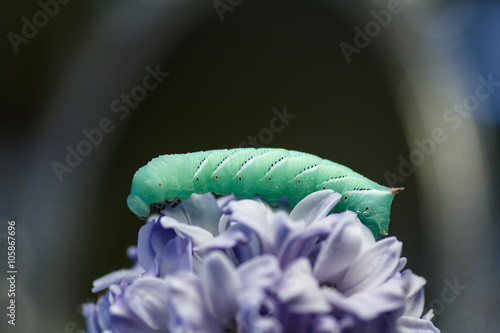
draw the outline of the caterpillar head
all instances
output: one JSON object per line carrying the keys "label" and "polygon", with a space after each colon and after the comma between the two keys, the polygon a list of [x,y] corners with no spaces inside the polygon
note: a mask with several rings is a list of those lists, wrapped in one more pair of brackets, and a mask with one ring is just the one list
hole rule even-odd
{"label": "caterpillar head", "polygon": [[147,165],[139,169],[134,175],[131,188],[131,192],[127,199],[127,204],[130,210],[140,218],[146,218],[150,213],[150,204],[163,201],[164,192],[165,192],[159,173],[154,169]]}
{"label": "caterpillar head", "polygon": [[130,194],[127,199],[127,204],[130,210],[136,215],[141,218],[143,218],[147,217],[150,213],[150,209],[149,205],[144,202],[140,197],[136,195]]}
{"label": "caterpillar head", "polygon": [[401,188],[396,188],[388,189],[386,188],[382,190],[377,189],[363,190],[353,190],[344,192],[341,203],[347,209],[356,212],[362,223],[370,229],[377,240],[388,235],[388,231],[391,209],[391,205],[395,195],[403,189]]}

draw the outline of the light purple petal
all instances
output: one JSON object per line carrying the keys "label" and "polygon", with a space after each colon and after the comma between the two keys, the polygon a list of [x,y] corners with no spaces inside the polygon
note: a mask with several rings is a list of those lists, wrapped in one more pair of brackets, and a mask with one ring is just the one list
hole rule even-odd
{"label": "light purple petal", "polygon": [[230,223],[230,217],[232,216],[228,215],[224,214],[225,215],[222,215],[219,221],[218,230],[220,235],[233,225],[236,223]]}
{"label": "light purple petal", "polygon": [[123,294],[126,289],[128,288],[129,284],[127,281],[122,279],[123,280],[120,280],[118,284],[111,285],[108,290],[109,291],[108,296],[110,300],[111,304],[113,304],[114,303],[116,298]]}
{"label": "light purple petal", "polygon": [[407,259],[406,257],[402,257],[399,262],[398,267],[397,265],[396,271],[399,272],[405,267],[407,263]]}
{"label": "light purple petal", "polygon": [[204,306],[204,300],[202,296],[202,292],[199,278],[192,273],[185,271],[180,271],[175,277],[171,276],[166,279],[168,286],[168,296],[169,312],[168,327],[170,332],[221,332],[222,328],[218,321],[211,317]]}
{"label": "light purple petal", "polygon": [[250,241],[250,237],[252,233],[251,229],[244,225],[235,223],[228,229],[219,235],[208,242],[199,246],[194,248],[194,251],[201,254],[217,249],[228,249],[233,247],[239,244],[245,244]]}
{"label": "light purple petal", "polygon": [[426,283],[425,279],[414,274],[408,269],[401,273],[402,277],[406,280],[408,285],[406,295],[406,306],[404,315],[416,318],[420,318],[422,314],[424,306],[424,292],[423,287]]}
{"label": "light purple petal", "polygon": [[432,320],[434,318],[434,314],[432,309],[430,310],[426,313],[426,314],[422,316],[422,319],[427,320]]}
{"label": "light purple petal", "polygon": [[362,231],[362,235],[360,241],[361,245],[361,252],[363,252],[367,250],[377,243],[373,234],[370,229],[366,226],[356,217],[352,222],[358,226]]}
{"label": "light purple petal", "polygon": [[332,316],[322,315],[323,316],[318,316],[318,318],[314,319],[313,329],[313,333],[341,333],[341,328],[339,324],[336,319]]}
{"label": "light purple petal", "polygon": [[174,230],[163,228],[162,225],[155,220],[151,220],[139,230],[137,253],[138,260],[141,266],[146,270],[151,266],[156,255],[162,253],[165,246],[169,240],[175,238],[176,234]]}
{"label": "light purple petal", "polygon": [[129,285],[125,280],[121,280],[118,284],[114,284],[110,286],[107,292],[104,296],[100,298],[97,304],[98,308],[97,307],[99,318],[99,325],[103,328],[109,329],[109,328],[113,327],[113,322],[116,321],[113,317],[111,313],[111,307],[115,305],[118,302],[122,307],[126,307],[123,301],[123,295],[125,291]]}
{"label": "light purple petal", "polygon": [[325,190],[321,191],[314,192],[306,197],[297,204],[290,214],[290,219],[297,221],[304,220],[308,225],[316,220],[326,217],[339,201],[340,201],[341,195],[331,190]]}
{"label": "light purple petal", "polygon": [[336,309],[340,309],[354,315],[364,321],[374,319],[383,313],[393,311],[404,308],[405,290],[406,282],[404,279],[394,277],[375,289],[347,297],[336,290],[327,288],[323,289],[323,293],[327,299]]}
{"label": "light purple petal", "polygon": [[115,303],[110,308],[110,316],[112,327],[114,332],[127,333],[167,333],[166,329],[158,331],[151,328],[140,319],[130,308],[127,303],[124,299],[123,294],[117,298]]}
{"label": "light purple petal", "polygon": [[167,301],[167,283],[161,279],[149,277],[144,277],[129,286],[124,295],[124,299],[135,315],[151,328],[157,330],[162,329],[166,331],[167,320],[168,316]]}
{"label": "light purple petal", "polygon": [[144,277],[148,276],[151,277],[160,277],[160,260],[161,254],[157,254],[154,259],[152,263],[149,267],[142,275]]}
{"label": "light purple petal", "polygon": [[283,332],[283,329],[281,325],[277,319],[273,318],[263,318],[261,317],[254,325],[253,330],[250,332],[261,333],[279,333]]}
{"label": "light purple petal", "polygon": [[124,269],[113,272],[102,277],[98,279],[94,280],[92,292],[98,292],[107,288],[113,284],[117,284],[121,279],[125,279],[129,284],[144,273],[144,269],[139,265],[134,265],[134,267],[130,269]]}
{"label": "light purple petal", "polygon": [[403,333],[438,333],[441,331],[433,325],[432,321],[406,316],[402,316],[397,322],[399,330],[398,332]]}
{"label": "light purple petal", "polygon": [[[242,290],[237,296],[239,312],[238,311],[237,320],[238,332],[245,333],[259,333],[263,332],[268,333],[279,333],[283,332],[283,327],[276,316],[276,306],[266,293],[260,288]],[[269,313],[261,313],[265,309]]]}
{"label": "light purple petal", "polygon": [[100,326],[98,322],[98,314],[96,309],[96,305],[93,303],[85,303],[82,308],[82,312],[86,319],[87,333],[101,333],[102,331]]}
{"label": "light purple petal", "polygon": [[258,200],[241,200],[237,201],[233,201],[222,211],[230,216],[229,222],[236,222],[245,225],[254,231],[257,235],[261,243],[262,249],[262,253],[274,253],[274,248],[272,240],[272,235],[270,235],[270,224],[273,217],[273,213],[269,206]]}
{"label": "light purple petal", "polygon": [[137,247],[135,246],[129,246],[127,249],[127,256],[132,262],[136,262],[137,260]]}
{"label": "light purple petal", "polygon": [[198,194],[192,194],[190,198],[174,208],[168,208],[163,210],[162,213],[167,217],[169,217],[181,223],[197,226],[206,230],[213,235],[217,235],[218,231],[217,229],[219,220],[222,215],[222,212],[217,202],[217,201],[211,193],[207,193],[202,195]]}
{"label": "light purple petal", "polygon": [[303,238],[308,238],[329,235],[336,226],[338,224],[345,220],[350,220],[356,218],[356,214],[350,211],[346,211],[342,213],[337,213],[331,214],[324,218],[316,220],[307,226],[304,232],[301,236]]}
{"label": "light purple petal", "polygon": [[297,258],[302,253],[303,247],[303,242],[298,242],[298,241],[306,226],[303,221],[292,221],[282,212],[276,214],[271,224],[271,234],[274,236],[273,241],[274,247],[280,260],[281,267],[285,267],[290,262]]}
{"label": "light purple petal", "polygon": [[198,246],[203,244],[213,239],[213,235],[209,232],[203,228],[191,225],[184,224],[177,221],[169,217],[162,217],[160,220],[161,226],[165,229],[174,229],[177,236],[184,238],[191,237],[194,246]]}
{"label": "light purple petal", "polygon": [[240,283],[235,269],[227,257],[218,251],[214,251],[204,258],[204,264],[201,275],[202,289],[204,296],[205,304],[213,317],[219,318],[222,322],[227,324],[236,313],[237,307],[235,295],[236,295],[240,286]]}
{"label": "light purple petal", "polygon": [[287,305],[287,309],[291,312],[305,314],[330,312],[331,308],[324,298],[317,282],[312,273],[310,262],[305,258],[300,258],[290,264],[283,273],[283,279],[278,288],[277,295],[279,301]]}
{"label": "light purple petal", "polygon": [[332,284],[336,284],[341,278],[349,267],[358,256],[361,250],[361,245],[360,241],[362,234],[362,230],[353,224],[348,223],[344,220],[336,225],[326,240],[322,244],[321,249],[314,265],[314,274],[319,281]]}
{"label": "light purple petal", "polygon": [[160,258],[159,273],[160,277],[164,277],[168,275],[172,274],[179,270],[192,270],[192,242],[191,238],[184,239],[177,237],[174,239],[169,241],[166,246]]}
{"label": "light purple petal", "polygon": [[282,274],[276,257],[271,255],[262,255],[246,262],[238,267],[238,274],[243,288],[254,288],[263,289],[268,288],[278,282]]}
{"label": "light purple petal", "polygon": [[260,241],[251,230],[250,237],[250,241],[246,244],[240,244],[234,247],[227,251],[226,250],[227,254],[236,266],[237,266],[261,254],[261,250]]}
{"label": "light purple petal", "polygon": [[342,281],[337,281],[337,288],[348,296],[363,291],[367,291],[380,285],[396,272],[395,271],[398,266],[402,248],[402,244],[394,237],[390,237],[379,241],[368,250],[365,251],[352,263]]}
{"label": "light purple petal", "polygon": [[156,220],[152,220],[145,224],[139,231],[138,240],[137,253],[138,261],[144,269],[148,269],[151,265],[156,255],[156,253],[151,243],[151,235],[154,225],[155,227]]}
{"label": "light purple petal", "polygon": [[302,235],[300,235],[301,242],[304,242],[303,255],[308,254],[316,243],[318,238],[321,236],[328,236],[336,227],[336,225],[340,223],[351,222],[356,219],[356,214],[350,211],[348,211],[341,213],[335,213],[328,216],[323,219],[316,220],[309,225],[307,227]]}
{"label": "light purple petal", "polygon": [[154,225],[151,232],[150,242],[156,255],[162,252],[166,244],[172,239],[176,237],[176,233],[169,228],[165,227],[160,223],[163,217],[161,215]]}
{"label": "light purple petal", "polygon": [[347,212],[339,214],[337,213],[329,215],[325,218],[316,220],[307,226],[302,222],[288,222],[291,220],[285,218],[280,224],[287,227],[289,231],[286,238],[281,244],[275,241],[275,244],[279,244],[278,254],[280,258],[280,264],[283,268],[296,258],[301,257],[308,256],[320,237],[326,236],[330,234],[341,227],[336,225],[346,222],[343,220],[349,220],[355,218],[355,214],[351,212]]}
{"label": "light purple petal", "polygon": [[228,195],[224,196],[217,199],[217,203],[220,209],[222,210],[232,201],[233,201],[237,200],[233,193]]}
{"label": "light purple petal", "polygon": [[114,301],[113,291],[108,291],[107,294],[100,298],[99,299],[97,303],[97,309],[99,326],[105,331],[106,330],[111,329],[111,325],[112,325],[111,321],[110,308]]}

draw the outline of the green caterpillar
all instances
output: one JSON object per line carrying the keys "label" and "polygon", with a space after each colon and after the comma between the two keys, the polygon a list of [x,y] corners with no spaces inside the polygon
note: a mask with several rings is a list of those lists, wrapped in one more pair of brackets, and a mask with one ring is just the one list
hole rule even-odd
{"label": "green caterpillar", "polygon": [[205,151],[183,154],[163,155],[154,159],[135,173],[127,203],[132,212],[142,218],[147,217],[154,206],[169,202],[188,199],[193,193],[204,193],[211,192],[222,195],[233,193],[238,198],[251,198],[259,194],[271,205],[276,205],[283,196],[287,197],[292,207],[309,194],[319,190],[330,189],[342,194],[342,198],[333,211],[339,212],[350,210],[356,212],[359,218],[373,233],[377,239],[387,234],[390,215],[390,207],[395,194],[402,188],[387,188],[372,181],[344,166],[310,154],[282,149],[266,148],[241,148]]}

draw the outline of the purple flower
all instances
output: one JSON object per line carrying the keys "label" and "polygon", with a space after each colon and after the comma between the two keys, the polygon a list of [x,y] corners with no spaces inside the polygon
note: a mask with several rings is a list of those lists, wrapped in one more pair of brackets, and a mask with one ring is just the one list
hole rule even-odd
{"label": "purple flower", "polygon": [[277,209],[258,199],[236,200],[232,195],[216,200],[210,195],[194,195],[176,208],[164,210],[160,216],[152,217],[140,230],[136,255],[129,255],[135,263],[132,269],[114,272],[94,282],[94,291],[108,289],[96,304],[86,304],[84,308],[89,333],[100,332],[409,332],[440,332],[431,322],[432,311],[422,317],[424,279],[415,275],[409,270],[403,270],[407,260],[401,257],[402,244],[392,236],[376,242],[369,229],[362,224],[353,212],[330,213],[341,197],[331,190],[314,192],[304,199],[291,211],[285,201]]}

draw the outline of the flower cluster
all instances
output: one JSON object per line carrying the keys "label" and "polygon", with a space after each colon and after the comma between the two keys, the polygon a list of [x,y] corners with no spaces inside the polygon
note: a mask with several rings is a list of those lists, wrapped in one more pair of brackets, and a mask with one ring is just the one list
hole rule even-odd
{"label": "flower cluster", "polygon": [[393,237],[388,237],[376,242],[370,231],[357,218],[354,212],[330,213],[340,199],[339,195],[328,189],[310,194],[291,210],[284,200],[276,209],[257,198],[242,200],[229,196],[216,200],[211,194],[195,195],[177,207],[165,209],[160,216],[150,217],[139,233],[137,248],[129,248],[129,256],[134,262],[133,267],[106,275],[94,282],[94,292],[106,290],[96,304],[90,303],[84,305],[88,333],[155,332],[416,332],[440,332],[431,322],[432,310],[422,317],[424,302],[423,287],[425,280],[404,267],[407,259],[401,257],[402,244]]}

